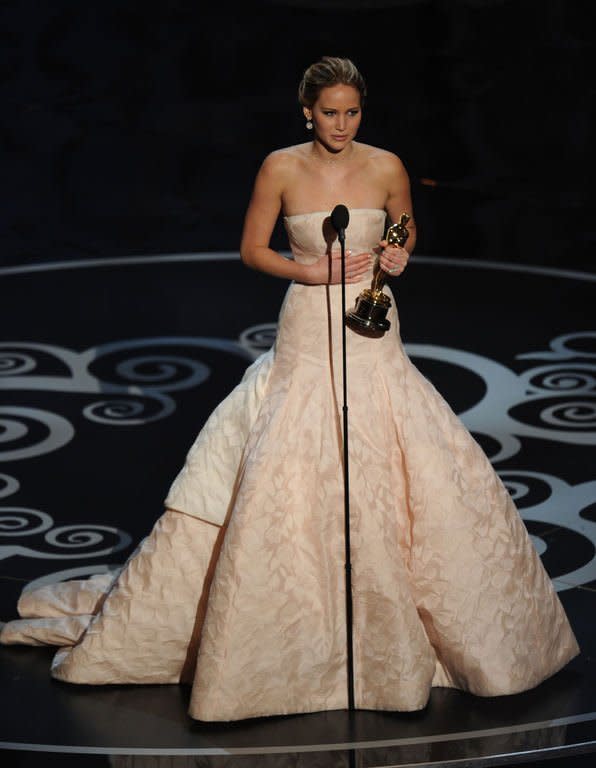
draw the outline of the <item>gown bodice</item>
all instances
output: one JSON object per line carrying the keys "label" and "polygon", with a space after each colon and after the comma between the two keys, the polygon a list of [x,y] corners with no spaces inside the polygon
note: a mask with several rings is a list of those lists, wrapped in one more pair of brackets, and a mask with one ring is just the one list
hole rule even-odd
{"label": "gown bodice", "polygon": [[[280,314],[276,347],[278,360],[287,359],[289,364],[298,365],[305,356],[326,365],[332,360],[335,380],[341,368],[339,357],[341,350],[341,284],[308,285],[300,283],[292,283],[288,291]],[[283,217],[293,257],[298,263],[312,264],[331,249],[339,249],[337,236],[330,222],[330,213],[325,210]],[[350,218],[346,233],[346,249],[355,254],[366,252],[373,253],[383,236],[387,213],[382,209],[356,208],[350,210]],[[399,321],[395,301],[389,285],[383,291],[393,300],[387,316],[393,327],[385,337],[374,342],[349,331],[349,354],[354,364],[361,363],[363,372],[377,355],[394,355],[390,348],[399,343]],[[351,309],[362,290],[370,286],[373,275],[372,265],[359,282],[346,284],[346,309]]]}
{"label": "gown bodice", "polygon": [[[287,216],[283,219],[294,259],[300,264],[312,264],[330,248],[339,249],[338,239],[330,221],[330,213],[326,211],[316,211],[308,213]],[[350,210],[350,219],[346,232],[346,249],[355,253],[372,252],[383,236],[387,212],[381,209],[356,208]],[[368,273],[363,277],[363,281],[372,279],[372,266]]]}

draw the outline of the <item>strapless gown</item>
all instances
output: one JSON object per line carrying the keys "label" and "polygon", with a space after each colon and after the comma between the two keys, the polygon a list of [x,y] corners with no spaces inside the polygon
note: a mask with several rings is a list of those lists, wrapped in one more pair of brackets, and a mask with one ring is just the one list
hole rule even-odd
{"label": "strapless gown", "polygon": [[[189,715],[210,721],[347,708],[347,691],[341,385],[341,287],[292,284],[281,308],[276,344],[251,365],[240,383],[215,410],[196,439],[166,499],[166,510],[117,575],[65,582],[23,592],[18,605],[20,619],[6,623],[0,636],[2,643],[58,644],[50,674],[69,683],[191,683]],[[362,709],[410,711],[425,707],[432,686],[450,686],[484,696],[516,693],[535,686],[566,664],[579,650],[563,609],[510,496],[482,450],[437,391],[409,360],[400,338],[395,299],[388,317],[392,328],[379,340],[347,332],[352,585],[355,706]],[[323,253],[329,240],[327,213],[315,212],[284,219],[295,260],[309,263]],[[378,209],[352,210],[346,244],[353,252],[370,251],[382,237],[386,214]],[[348,307],[370,280],[347,286]]]}

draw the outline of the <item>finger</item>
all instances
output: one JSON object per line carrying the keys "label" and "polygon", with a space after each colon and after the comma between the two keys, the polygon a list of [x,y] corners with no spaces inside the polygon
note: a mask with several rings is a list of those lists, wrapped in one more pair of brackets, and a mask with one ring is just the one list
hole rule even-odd
{"label": "finger", "polygon": [[366,271],[361,268],[356,268],[352,267],[349,271],[346,271],[346,283],[351,283],[358,282],[363,279],[363,277]]}
{"label": "finger", "polygon": [[[341,259],[341,250],[332,249],[331,252],[331,258],[334,260]],[[350,250],[346,250],[346,262],[350,256],[351,258],[352,251]]]}
{"label": "finger", "polygon": [[402,273],[404,269],[404,266],[400,264],[392,264],[390,263],[383,266],[382,267],[383,270],[391,275],[397,275]]}
{"label": "finger", "polygon": [[359,260],[351,262],[347,267],[352,274],[362,273],[368,270],[372,267],[373,261],[368,259],[359,259]]}
{"label": "finger", "polygon": [[381,266],[385,271],[394,272],[398,270],[403,270],[405,266],[402,262],[391,260],[384,260],[381,264]]}
{"label": "finger", "polygon": [[369,253],[361,253],[350,257],[349,263],[355,265],[363,265],[368,263],[372,261],[374,257]]}
{"label": "finger", "polygon": [[388,248],[382,255],[382,261],[391,265],[398,265],[396,264],[405,265],[409,257],[408,253],[404,251],[397,252]]}
{"label": "finger", "polygon": [[397,245],[388,247],[391,249],[391,257],[398,258],[401,262],[406,263],[410,255],[408,251],[404,248]]}

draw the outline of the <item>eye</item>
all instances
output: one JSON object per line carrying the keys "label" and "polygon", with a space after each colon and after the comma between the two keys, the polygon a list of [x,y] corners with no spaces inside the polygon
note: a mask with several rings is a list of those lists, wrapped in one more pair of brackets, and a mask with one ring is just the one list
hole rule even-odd
{"label": "eye", "polygon": [[352,116],[356,116],[359,112],[358,108],[353,110],[350,110],[349,113]]}
{"label": "eye", "polygon": [[334,113],[334,111],[332,110],[326,110],[322,113],[326,116],[332,116]]}

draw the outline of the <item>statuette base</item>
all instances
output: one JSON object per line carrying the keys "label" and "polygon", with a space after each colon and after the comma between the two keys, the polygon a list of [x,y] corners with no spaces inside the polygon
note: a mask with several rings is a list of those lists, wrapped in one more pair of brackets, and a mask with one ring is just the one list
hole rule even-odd
{"label": "statuette base", "polygon": [[369,337],[381,337],[391,326],[390,322],[385,317],[391,303],[389,297],[381,291],[374,291],[366,288],[357,298],[355,308],[346,314],[346,323],[353,331]]}

